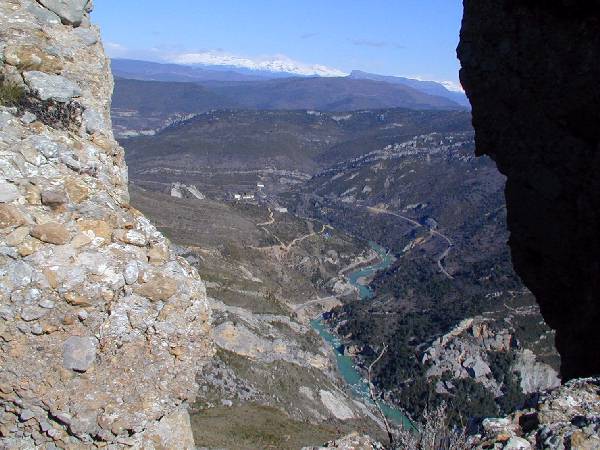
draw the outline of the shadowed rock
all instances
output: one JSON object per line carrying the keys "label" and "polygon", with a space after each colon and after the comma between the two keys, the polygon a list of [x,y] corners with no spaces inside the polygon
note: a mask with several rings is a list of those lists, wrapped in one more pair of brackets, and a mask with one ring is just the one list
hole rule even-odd
{"label": "shadowed rock", "polygon": [[462,64],[461,80],[472,103],[478,155],[489,154],[507,177],[506,196],[513,264],[525,283],[535,294],[546,322],[556,330],[556,344],[562,359],[561,373],[564,379],[600,373],[600,240],[597,233],[600,228],[600,126],[600,64],[600,1],[464,0],[465,11],[458,54]]}

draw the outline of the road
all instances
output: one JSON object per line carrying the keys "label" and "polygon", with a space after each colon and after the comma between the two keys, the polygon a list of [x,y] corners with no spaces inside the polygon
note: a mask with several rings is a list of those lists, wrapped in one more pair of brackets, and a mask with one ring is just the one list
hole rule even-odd
{"label": "road", "polygon": [[331,296],[320,298],[318,298],[308,301],[304,303],[293,305],[293,309],[296,313],[297,312],[308,307],[312,305],[320,304],[326,302],[334,300],[339,301],[338,299],[338,295],[331,295]]}
{"label": "road", "polygon": [[312,222],[309,223],[309,228],[310,232],[307,234],[293,239],[289,244],[285,244],[281,239],[269,230],[266,227],[275,223],[274,212],[269,207],[269,217],[268,221],[261,223],[255,225],[258,227],[260,227],[266,232],[275,238],[280,244],[276,246],[258,247],[250,247],[257,250],[264,250],[276,248],[278,247],[282,250],[287,254],[292,247],[305,240],[315,235],[324,233],[328,229],[333,230],[333,227],[327,224],[323,224],[322,228],[318,233],[313,230]]}
{"label": "road", "polygon": [[[441,272],[449,279],[453,280],[455,278],[447,272],[443,265],[443,261],[448,255],[450,251],[453,246],[452,240],[447,236],[443,234],[436,230],[430,228],[430,232],[432,235],[440,237],[448,243],[448,246],[444,252],[438,256],[437,260],[437,264]],[[423,225],[416,221],[412,219],[397,213],[392,212],[381,208],[371,207],[366,206],[366,209],[372,212],[391,215],[402,219],[414,225],[419,227],[423,227]]]}
{"label": "road", "polygon": [[274,213],[270,207],[268,208],[269,214],[269,218],[267,222],[260,223],[255,226],[257,226],[262,227],[270,225],[274,223],[275,222]]}
{"label": "road", "polygon": [[[430,230],[431,235],[436,236],[444,240],[449,244],[445,251],[438,256],[436,262],[442,274],[452,281],[455,278],[443,267],[443,262],[450,252],[454,244],[449,237],[438,231],[431,229]],[[389,211],[385,209],[367,206],[365,205],[355,205],[364,208],[373,213],[378,213],[391,215],[399,218],[407,222],[416,227],[423,227],[424,225],[415,220],[397,213]],[[313,193],[309,194],[306,193],[301,195],[306,198],[312,198],[321,201],[325,199]],[[331,201],[335,199],[327,199]]]}
{"label": "road", "polygon": [[321,234],[324,233],[326,229],[329,229],[334,230],[332,229],[334,228],[327,224],[323,224],[322,227],[321,231],[317,232],[312,232],[308,234],[293,239],[289,244],[285,245],[284,246],[284,250],[287,252],[295,245],[302,241],[311,237],[317,234]]}

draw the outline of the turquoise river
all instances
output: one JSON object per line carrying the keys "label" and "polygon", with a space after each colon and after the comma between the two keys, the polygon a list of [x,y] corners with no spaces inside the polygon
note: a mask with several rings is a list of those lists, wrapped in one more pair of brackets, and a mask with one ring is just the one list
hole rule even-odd
{"label": "turquoise river", "polygon": [[[342,343],[338,336],[334,335],[323,321],[321,317],[311,321],[311,325],[320,335],[333,349],[337,362],[338,370],[345,381],[356,395],[365,401],[370,402],[369,388],[368,383],[360,374],[355,367],[352,358],[342,353]],[[374,243],[370,243],[371,248],[378,253],[378,262],[360,269],[347,275],[347,280],[359,290],[361,300],[366,301],[370,300],[374,294],[368,285],[359,283],[361,279],[370,276],[379,271],[384,270],[391,266],[394,260],[393,256],[384,248]],[[408,427],[412,427],[411,423],[401,410],[393,408],[382,402],[377,402],[388,419],[394,423],[403,425]]]}

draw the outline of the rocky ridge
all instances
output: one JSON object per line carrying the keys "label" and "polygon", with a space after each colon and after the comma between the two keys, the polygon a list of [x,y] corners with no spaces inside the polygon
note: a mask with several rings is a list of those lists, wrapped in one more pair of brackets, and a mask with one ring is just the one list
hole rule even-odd
{"label": "rocky ridge", "polygon": [[[434,341],[432,345],[425,351],[421,361],[427,366],[426,378],[440,377],[447,373],[454,379],[472,378],[476,382],[481,384],[496,397],[503,396],[502,383],[495,378],[491,365],[490,356],[496,353],[504,353],[513,352],[517,355],[511,366],[511,372],[519,374],[521,392],[528,394],[544,391],[558,387],[560,383],[557,372],[549,365],[537,360],[536,355],[529,349],[522,346],[514,336],[512,327],[506,328],[499,328],[490,319],[483,316],[477,316],[462,321],[448,333]],[[451,382],[445,381],[439,381],[436,386],[436,392],[446,394],[452,392],[453,387]]]}
{"label": "rocky ridge", "polygon": [[192,448],[194,444],[186,407],[196,397],[196,376],[213,354],[210,319],[205,287],[194,269],[171,251],[168,241],[141,213],[130,207],[123,151],[113,138],[109,111],[113,82],[96,27],[90,24],[91,3],[86,0],[52,1],[13,0],[0,2],[0,82],[20,90],[18,103],[0,107],[0,409],[0,448],[87,448],[125,445],[140,448]]}
{"label": "rocky ridge", "polygon": [[550,392],[542,394],[530,408],[518,411],[505,418],[485,419],[482,424],[483,434],[473,441],[479,449],[519,449],[526,450],[538,448],[590,450],[600,448],[600,380],[595,378],[573,380]]}

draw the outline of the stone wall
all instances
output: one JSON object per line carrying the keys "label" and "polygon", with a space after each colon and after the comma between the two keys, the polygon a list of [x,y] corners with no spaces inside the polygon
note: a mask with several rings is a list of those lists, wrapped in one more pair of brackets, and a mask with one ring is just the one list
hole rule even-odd
{"label": "stone wall", "polygon": [[525,283],[535,294],[546,322],[556,330],[556,344],[562,360],[561,372],[564,379],[600,373],[600,156],[600,63],[600,0],[464,0],[465,9],[458,54],[462,64],[461,79],[472,104],[478,154],[488,154],[496,161],[501,172],[507,176],[506,196],[511,249],[515,268]]}
{"label": "stone wall", "polygon": [[97,29],[88,21],[92,3],[87,0],[1,0],[0,5],[0,79],[3,91],[17,93],[12,100],[0,96],[0,119],[0,368],[0,448],[85,448],[110,444],[149,448],[193,448],[193,442],[186,407],[196,397],[196,375],[214,354],[210,334],[210,314],[203,282],[189,265],[174,255],[162,234],[140,213],[128,205],[127,173],[122,150],[113,138],[109,111],[113,82]]}

